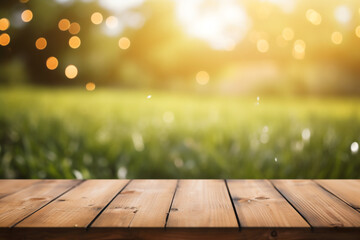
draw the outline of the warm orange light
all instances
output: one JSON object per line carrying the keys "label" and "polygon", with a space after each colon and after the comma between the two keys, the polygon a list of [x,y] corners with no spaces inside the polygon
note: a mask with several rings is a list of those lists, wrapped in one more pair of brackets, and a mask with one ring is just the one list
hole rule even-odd
{"label": "warm orange light", "polygon": [[35,43],[35,45],[38,50],[42,50],[46,48],[47,44],[47,42],[45,38],[41,37],[37,39]]}
{"label": "warm orange light", "polygon": [[94,83],[90,82],[86,84],[86,90],[91,91],[95,90],[96,85]]}
{"label": "warm orange light", "polygon": [[58,62],[57,58],[52,56],[53,57],[49,57],[46,62],[46,65],[49,70],[53,70],[57,68],[58,66]]}
{"label": "warm orange light", "polygon": [[81,41],[79,37],[75,36],[74,36],[70,38],[69,41],[69,46],[74,49],[76,49],[81,45]]}
{"label": "warm orange light", "polygon": [[205,71],[199,71],[196,75],[196,80],[198,84],[202,85],[206,85],[209,81],[210,77],[208,73]]}
{"label": "warm orange light", "polygon": [[9,28],[10,24],[9,20],[6,18],[1,18],[0,21],[0,30],[3,31],[7,30]]}
{"label": "warm orange light", "polygon": [[356,27],[355,32],[356,35],[359,39],[360,37],[360,25]]}
{"label": "warm orange light", "polygon": [[24,10],[21,15],[21,19],[22,17],[23,22],[30,22],[32,20],[33,16],[33,15],[32,11],[28,9],[29,10]]}
{"label": "warm orange light", "polygon": [[268,41],[264,39],[261,39],[257,41],[257,47],[258,51],[262,53],[266,53],[269,49],[269,45]]}
{"label": "warm orange light", "polygon": [[68,65],[65,70],[65,74],[67,78],[72,79],[74,79],[76,77],[78,73],[78,68],[77,70],[76,66],[72,65]]}
{"label": "warm orange light", "polygon": [[333,32],[331,36],[331,39],[334,44],[338,45],[342,43],[343,39],[343,35],[339,32]]}
{"label": "warm orange light", "polygon": [[61,19],[58,24],[58,28],[62,31],[67,31],[70,27],[70,21],[67,19]]}
{"label": "warm orange light", "polygon": [[7,46],[10,42],[10,36],[6,33],[4,33],[0,35],[0,45],[3,46]]}
{"label": "warm orange light", "polygon": [[75,22],[73,24],[72,22],[69,28],[69,32],[74,35],[79,33],[80,31],[80,27],[79,23]]}
{"label": "warm orange light", "polygon": [[101,13],[97,12],[96,12],[92,14],[91,17],[91,21],[92,23],[97,25],[102,23],[103,19],[103,17]]}
{"label": "warm orange light", "polygon": [[294,32],[292,28],[286,27],[288,28],[284,28],[282,32],[282,35],[285,40],[290,41],[294,38]]}
{"label": "warm orange light", "polygon": [[118,44],[121,49],[125,50],[129,48],[131,43],[129,39],[127,37],[123,37],[119,40]]}

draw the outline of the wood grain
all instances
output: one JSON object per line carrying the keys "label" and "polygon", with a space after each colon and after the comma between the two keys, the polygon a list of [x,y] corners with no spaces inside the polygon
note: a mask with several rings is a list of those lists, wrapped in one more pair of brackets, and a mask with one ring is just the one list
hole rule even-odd
{"label": "wood grain", "polygon": [[10,227],[15,224],[29,215],[33,213],[58,196],[77,184],[79,182],[75,180],[45,180],[32,185],[27,188],[7,196],[0,199],[0,227]]}
{"label": "wood grain", "polygon": [[92,227],[155,227],[160,228],[165,227],[166,219],[175,190],[177,182],[177,180],[133,180],[114,200],[105,210],[93,224]]}
{"label": "wood grain", "polygon": [[237,228],[238,225],[232,204],[228,194],[224,180],[180,180],[178,186],[169,215],[167,224],[167,228],[178,227],[208,227],[219,228],[223,227],[230,228]]}
{"label": "wood grain", "polygon": [[310,228],[308,224],[296,211],[279,193],[268,180],[229,180],[227,181],[232,200],[237,212],[241,227],[297,227]]}
{"label": "wood grain", "polygon": [[0,180],[0,199],[6,196],[16,192],[27,187],[40,181],[41,180]]}
{"label": "wood grain", "polygon": [[360,227],[360,213],[355,210],[339,199],[320,187],[314,182],[310,180],[273,180],[273,182],[276,187],[306,219],[310,223],[312,227]]}
{"label": "wood grain", "polygon": [[90,223],[97,215],[116,195],[126,184],[129,180],[87,180],[77,187],[68,192],[55,201],[38,211],[34,214],[17,225],[16,227],[58,227],[62,228],[66,227],[83,228],[87,227]]}
{"label": "wood grain", "polygon": [[316,182],[329,191],[346,202],[353,207],[359,210],[360,210],[360,181],[359,179],[355,180],[354,179],[352,180],[316,180]]}

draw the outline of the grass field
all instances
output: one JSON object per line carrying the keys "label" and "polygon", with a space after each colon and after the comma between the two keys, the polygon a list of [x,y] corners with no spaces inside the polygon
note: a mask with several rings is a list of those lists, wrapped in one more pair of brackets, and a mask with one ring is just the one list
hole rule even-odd
{"label": "grass field", "polygon": [[256,97],[235,97],[140,91],[126,91],[101,89],[91,92],[75,89],[22,88],[20,89],[0,89],[0,178],[159,178],[360,178],[360,152],[352,151],[350,147],[353,142],[360,142],[360,99],[348,98],[327,98],[323,99],[282,97],[278,98],[261,96],[258,102]]}

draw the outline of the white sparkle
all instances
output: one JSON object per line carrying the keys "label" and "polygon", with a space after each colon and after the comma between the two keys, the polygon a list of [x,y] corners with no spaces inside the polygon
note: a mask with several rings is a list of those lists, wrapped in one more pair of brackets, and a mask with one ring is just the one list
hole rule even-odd
{"label": "white sparkle", "polygon": [[356,142],[354,142],[352,143],[350,148],[352,153],[355,154],[358,152],[359,148],[359,144]]}
{"label": "white sparkle", "polygon": [[151,95],[149,95],[148,94],[147,99],[149,99],[153,96]]}

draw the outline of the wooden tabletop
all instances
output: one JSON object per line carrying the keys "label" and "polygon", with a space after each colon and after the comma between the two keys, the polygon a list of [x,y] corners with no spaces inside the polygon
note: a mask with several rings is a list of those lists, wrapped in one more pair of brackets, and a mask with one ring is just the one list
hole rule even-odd
{"label": "wooden tabletop", "polygon": [[360,239],[360,180],[83,180],[0,180],[0,239],[205,239]]}

